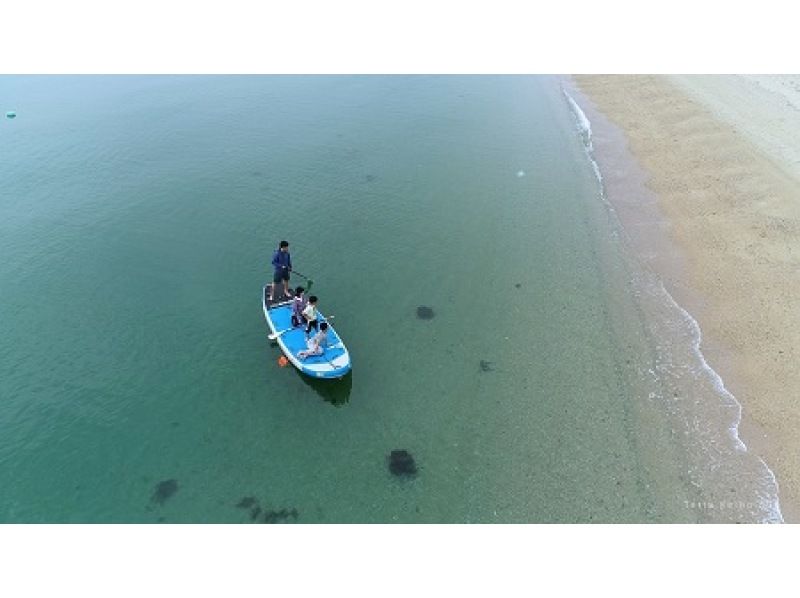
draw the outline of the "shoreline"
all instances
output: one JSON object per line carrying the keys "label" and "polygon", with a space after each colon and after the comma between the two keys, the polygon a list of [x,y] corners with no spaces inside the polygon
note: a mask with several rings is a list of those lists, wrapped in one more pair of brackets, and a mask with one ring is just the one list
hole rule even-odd
{"label": "shoreline", "polygon": [[638,333],[667,341],[664,346],[657,342],[649,359],[654,360],[640,364],[639,379],[645,381],[638,396],[661,400],[657,424],[675,434],[691,434],[684,465],[689,485],[697,491],[686,503],[686,508],[701,504],[707,511],[698,521],[707,523],[758,522],[783,522],[775,475],[754,450],[748,450],[739,434],[743,408],[705,357],[708,350],[698,322],[684,306],[686,302],[673,296],[666,284],[685,268],[683,256],[665,233],[667,223],[657,204],[657,196],[646,187],[647,176],[629,152],[623,133],[594,108],[589,99],[569,81],[562,81],[562,90],[583,136],[585,151],[599,185],[601,198],[619,227],[626,246],[637,265],[631,262],[628,282],[635,296],[642,298],[633,316],[620,311],[618,327],[631,316],[643,326]]}
{"label": "shoreline", "polygon": [[[641,260],[661,277],[668,293],[695,318],[703,332],[702,353],[741,406],[738,434],[750,451],[763,460],[778,480],[780,507],[786,522],[800,521],[800,441],[792,438],[799,417],[788,389],[796,388],[800,378],[792,369],[795,348],[800,341],[800,324],[792,317],[793,297],[800,296],[800,276],[792,275],[793,255],[800,255],[800,237],[790,234],[800,230],[800,208],[792,199],[800,194],[800,180],[793,177],[792,153],[775,130],[759,144],[753,143],[754,127],[737,126],[736,118],[751,117],[758,98],[750,81],[723,117],[720,108],[726,99],[706,90],[738,85],[718,78],[671,78],[659,76],[577,76],[571,81],[586,102],[596,134],[597,153],[611,200]],[[792,112],[777,117],[770,112],[753,122],[785,122]],[[686,90],[697,82],[696,94]],[[700,102],[703,93],[714,99]],[[775,105],[762,102],[772,111]]]}

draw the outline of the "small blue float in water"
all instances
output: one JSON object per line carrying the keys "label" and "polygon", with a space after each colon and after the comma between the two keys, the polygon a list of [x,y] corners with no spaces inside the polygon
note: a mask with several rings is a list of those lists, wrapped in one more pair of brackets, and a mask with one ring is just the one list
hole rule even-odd
{"label": "small blue float in water", "polygon": [[6,113],[6,117],[9,119],[13,119],[17,116],[15,111],[7,111]]}

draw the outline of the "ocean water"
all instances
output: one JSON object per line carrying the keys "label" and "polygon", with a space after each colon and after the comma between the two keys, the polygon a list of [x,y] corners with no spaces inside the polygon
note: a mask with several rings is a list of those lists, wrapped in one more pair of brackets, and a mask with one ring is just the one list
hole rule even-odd
{"label": "ocean water", "polygon": [[[0,111],[17,111],[0,126],[0,522],[338,522],[676,522],[780,520],[775,479],[735,436],[740,407],[701,357],[697,324],[630,253],[592,157],[590,125],[555,77],[0,77]],[[311,381],[277,363],[279,349],[268,341],[259,298],[273,248],[286,238],[297,270],[312,277],[323,313],[331,314],[353,357],[353,374],[338,382]],[[394,450],[408,450],[416,464],[416,475],[393,476],[387,460]],[[417,318],[418,305],[432,308],[433,319]]]}

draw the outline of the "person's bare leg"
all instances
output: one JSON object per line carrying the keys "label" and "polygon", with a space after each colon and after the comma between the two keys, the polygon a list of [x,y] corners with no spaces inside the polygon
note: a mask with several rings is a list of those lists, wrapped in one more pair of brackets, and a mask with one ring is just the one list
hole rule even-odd
{"label": "person's bare leg", "polygon": [[270,285],[269,286],[269,302],[272,302],[274,299],[273,295],[274,291],[274,287],[275,285],[274,283]]}
{"label": "person's bare leg", "polygon": [[284,295],[289,298],[293,297],[292,296],[289,289],[289,281],[285,280],[284,279],[283,285],[284,283]]}

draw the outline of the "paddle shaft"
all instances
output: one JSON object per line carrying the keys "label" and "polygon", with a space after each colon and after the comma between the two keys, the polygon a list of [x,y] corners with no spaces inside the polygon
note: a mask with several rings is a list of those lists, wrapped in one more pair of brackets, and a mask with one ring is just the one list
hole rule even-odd
{"label": "paddle shaft", "polygon": [[313,284],[313,280],[301,273],[294,270],[291,270],[292,273],[306,280],[308,284],[307,285],[306,292],[309,292]]}

